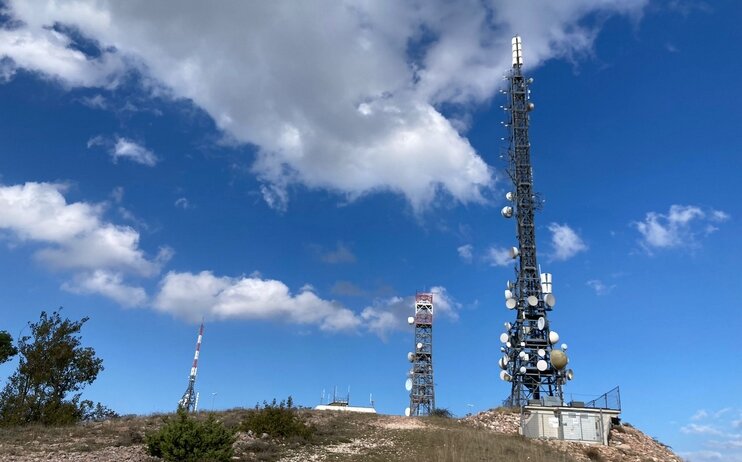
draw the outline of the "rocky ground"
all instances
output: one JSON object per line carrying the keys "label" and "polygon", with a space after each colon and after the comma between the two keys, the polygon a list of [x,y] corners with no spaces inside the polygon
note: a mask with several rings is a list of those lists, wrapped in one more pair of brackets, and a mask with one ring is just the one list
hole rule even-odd
{"label": "rocky ground", "polygon": [[[492,410],[461,419],[408,418],[395,416],[353,415],[346,413],[303,411],[304,418],[319,429],[312,441],[277,441],[266,437],[240,433],[235,444],[235,461],[283,461],[287,462],[326,461],[517,461],[579,462],[588,461],[619,462],[682,462],[671,450],[631,426],[623,425],[611,430],[609,447],[568,442],[528,440],[518,435],[519,415],[501,410]],[[59,428],[28,427],[21,429],[0,429],[0,461],[34,462],[39,461],[115,461],[152,462],[160,460],[147,455],[144,443],[144,434],[157,428],[162,422],[162,416],[120,418],[112,421]],[[218,418],[229,426],[236,425],[242,418],[244,411],[237,410],[218,413]]]}

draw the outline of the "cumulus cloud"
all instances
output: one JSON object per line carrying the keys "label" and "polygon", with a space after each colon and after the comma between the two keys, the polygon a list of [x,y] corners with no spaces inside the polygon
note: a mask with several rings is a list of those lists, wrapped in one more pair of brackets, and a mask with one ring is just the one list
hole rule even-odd
{"label": "cumulus cloud", "polygon": [[510,249],[492,246],[487,251],[483,258],[485,262],[492,266],[507,266],[511,264],[513,260],[510,254]]}
{"label": "cumulus cloud", "polygon": [[680,432],[687,434],[715,435],[718,436],[724,435],[724,432],[710,425],[691,423],[680,428]]}
{"label": "cumulus cloud", "polygon": [[143,291],[123,284],[122,275],[127,274],[148,277],[156,275],[173,254],[171,249],[163,247],[155,257],[148,257],[139,245],[139,233],[132,228],[107,222],[102,217],[104,206],[82,202],[67,203],[63,193],[66,187],[57,184],[28,182],[22,185],[0,186],[0,230],[4,231],[6,237],[22,243],[34,244],[39,247],[34,253],[36,260],[53,269],[74,271],[76,275],[73,281],[64,285],[67,290],[82,293],[98,293],[120,302],[127,298],[134,305],[142,304],[145,298]]}
{"label": "cumulus cloud", "polygon": [[458,255],[463,261],[467,263],[471,263],[473,259],[473,247],[471,244],[467,244],[461,246],[457,248]]}
{"label": "cumulus cloud", "polygon": [[711,209],[705,210],[698,206],[688,205],[672,205],[667,214],[652,212],[647,213],[643,221],[632,223],[641,235],[640,244],[649,254],[654,250],[697,246],[699,237],[710,234],[718,229],[716,225],[730,219],[729,214],[723,211]]}
{"label": "cumulus cloud", "polygon": [[147,166],[152,167],[156,165],[158,159],[153,152],[142,145],[135,142],[129,139],[120,137],[116,137],[112,139],[100,135],[90,139],[87,144],[88,148],[99,146],[106,147],[109,154],[113,162],[117,163],[119,159],[124,159]]}
{"label": "cumulus cloud", "polygon": [[548,227],[552,234],[551,238],[552,248],[552,252],[550,256],[552,260],[561,261],[571,258],[579,253],[587,250],[587,246],[579,235],[571,228],[566,224],[551,223]]}
{"label": "cumulus cloud", "polygon": [[295,294],[291,292],[287,285],[280,281],[253,276],[239,277],[215,276],[210,270],[197,273],[171,271],[164,276],[153,304],[156,309],[193,321],[197,320],[204,316],[220,319],[268,319],[300,324],[317,325],[323,331],[355,331],[361,322],[353,312],[336,302],[325,300],[317,296],[310,286],[304,286]]}
{"label": "cumulus cloud", "polygon": [[[217,126],[233,141],[257,146],[257,157],[251,169],[263,184],[261,190],[268,205],[284,210],[289,200],[289,187],[296,184],[333,191],[352,199],[381,190],[402,194],[418,211],[442,196],[463,203],[482,202],[493,185],[492,171],[457,128],[460,124],[445,117],[438,108],[451,104],[465,111],[492,98],[510,64],[510,36],[516,31],[524,36],[527,68],[554,57],[572,58],[590,51],[598,30],[589,19],[594,13],[639,15],[648,0],[568,0],[528,4],[501,2],[452,2],[436,0],[432,3],[357,0],[303,4],[287,1],[255,2],[230,2],[229,7],[216,9],[197,1],[70,2],[51,0],[39,2],[7,1],[9,13],[23,25],[0,30],[0,54],[14,65],[73,86],[115,86],[116,78],[133,68],[144,75],[149,90],[189,100],[210,114]],[[69,28],[98,43],[101,55],[89,57],[75,48]],[[60,24],[69,29],[49,27]]]}
{"label": "cumulus cloud", "polygon": [[[407,318],[414,314],[415,296],[409,296],[405,297],[396,296],[383,299],[378,299],[371,305],[363,309],[360,316],[366,324],[366,328],[385,340],[391,332],[408,330]],[[458,319],[458,312],[462,305],[450,296],[445,287],[435,286],[429,290],[433,295],[434,317],[446,317],[450,319]]]}

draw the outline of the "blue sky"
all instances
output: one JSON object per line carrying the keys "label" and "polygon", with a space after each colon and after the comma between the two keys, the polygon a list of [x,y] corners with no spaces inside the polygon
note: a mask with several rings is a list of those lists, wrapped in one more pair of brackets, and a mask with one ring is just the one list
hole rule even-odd
{"label": "blue sky", "polygon": [[[185,388],[200,318],[207,318],[197,385],[205,408],[245,406],[291,394],[301,405],[316,405],[323,390],[351,388],[351,402],[364,405],[372,392],[379,412],[400,414],[408,404],[404,384],[413,332],[405,324],[416,290],[436,292],[435,365],[437,404],[458,414],[495,407],[510,390],[498,377],[499,335],[510,316],[501,293],[514,270],[501,251],[515,244],[513,223],[499,216],[508,186],[503,176],[502,77],[509,67],[510,36],[522,34],[527,74],[534,76],[531,130],[535,186],[547,202],[537,217],[538,260],[554,277],[557,304],[550,321],[568,347],[576,377],[565,390],[574,399],[590,398],[620,385],[625,419],[694,461],[742,460],[742,406],[736,390],[742,382],[742,369],[736,359],[740,276],[740,111],[742,64],[733,45],[742,39],[737,23],[742,7],[736,2],[565,1],[532,3],[528,9],[497,2],[429,2],[425,9],[398,2],[349,2],[310,8],[282,2],[235,4],[216,11],[189,2],[176,9],[163,2],[50,2],[5,2],[0,37],[0,297],[4,328],[17,337],[41,310],[62,306],[69,317],[90,316],[83,337],[104,359],[105,370],[85,394],[125,414],[172,410]],[[0,366],[0,378],[11,374],[15,363]]]}

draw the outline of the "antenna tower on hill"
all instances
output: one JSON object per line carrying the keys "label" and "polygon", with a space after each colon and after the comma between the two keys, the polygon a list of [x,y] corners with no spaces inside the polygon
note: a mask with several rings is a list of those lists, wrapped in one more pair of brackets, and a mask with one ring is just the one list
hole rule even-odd
{"label": "antenna tower on hill", "polygon": [[432,360],[433,293],[417,293],[415,300],[415,315],[408,318],[408,323],[414,326],[415,333],[414,346],[414,352],[408,352],[408,359],[412,364],[405,385],[406,390],[410,392],[410,405],[405,411],[406,416],[423,416],[430,415],[435,408],[435,399]]}
{"label": "antenna tower on hill", "polygon": [[194,357],[189,377],[187,389],[186,390],[178,404],[178,408],[186,410],[188,412],[195,412],[197,406],[198,396],[195,390],[195,383],[197,374],[198,362],[202,337],[203,337],[204,323],[202,319],[199,331]]}
{"label": "antenna tower on hill", "polygon": [[499,361],[501,379],[512,383],[511,393],[505,404],[511,406],[523,406],[532,401],[553,405],[561,405],[563,401],[562,385],[573,377],[573,371],[565,369],[567,364],[566,345],[562,344],[561,349],[555,346],[559,341],[559,335],[551,329],[546,313],[553,310],[556,300],[552,292],[552,274],[541,273],[537,261],[534,214],[541,205],[539,197],[534,193],[528,129],[529,123],[529,112],[535,108],[530,100],[528,87],[534,80],[525,78],[522,72],[523,60],[521,40],[519,36],[512,38],[512,67],[507,78],[509,83],[507,106],[502,106],[507,115],[503,124],[509,129],[508,172],[514,189],[506,194],[506,198],[511,204],[504,207],[500,213],[505,219],[515,218],[518,247],[511,247],[510,256],[516,261],[514,282],[508,281],[505,293],[505,306],[514,312],[516,321],[505,323],[506,332],[500,336],[503,355]]}

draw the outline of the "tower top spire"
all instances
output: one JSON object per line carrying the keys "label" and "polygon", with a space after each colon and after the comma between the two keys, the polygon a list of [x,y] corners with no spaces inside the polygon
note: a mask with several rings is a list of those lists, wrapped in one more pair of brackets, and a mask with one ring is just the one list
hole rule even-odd
{"label": "tower top spire", "polygon": [[512,66],[515,68],[520,68],[523,64],[522,43],[521,39],[519,35],[515,35],[512,39]]}

